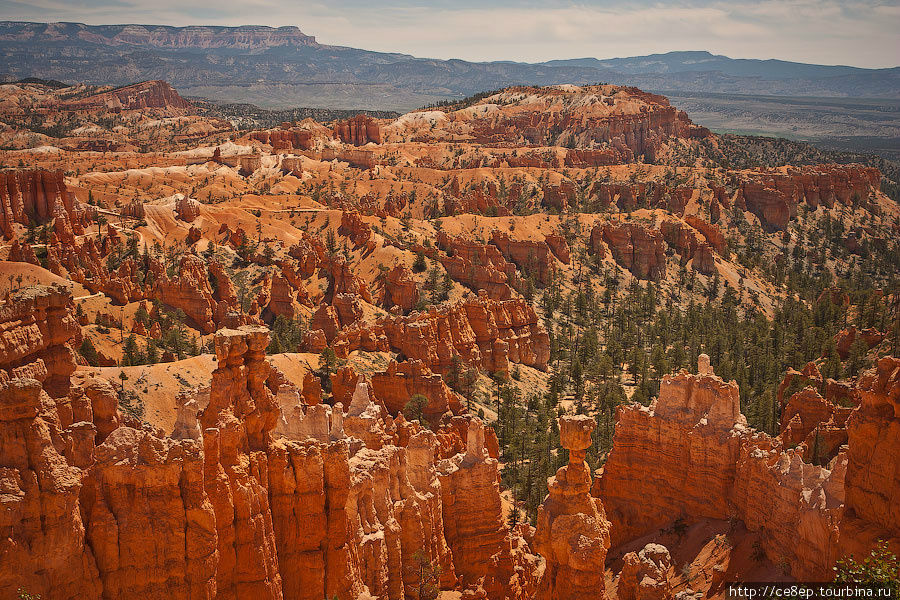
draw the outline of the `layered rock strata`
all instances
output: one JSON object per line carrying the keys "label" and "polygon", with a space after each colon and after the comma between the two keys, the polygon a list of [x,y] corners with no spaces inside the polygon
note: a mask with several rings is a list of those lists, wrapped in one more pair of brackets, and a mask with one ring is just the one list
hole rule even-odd
{"label": "layered rock strata", "polygon": [[180,96],[166,81],[154,80],[120,87],[113,90],[61,103],[62,108],[70,110],[109,110],[113,112],[149,109],[176,109],[182,111],[190,111],[195,108],[191,103]]}
{"label": "layered rock strata", "polygon": [[769,168],[737,173],[734,177],[738,190],[737,203],[757,215],[769,229],[784,230],[791,219],[796,218],[799,202],[805,202],[813,211],[820,205],[831,208],[837,203],[852,205],[867,201],[871,193],[879,189],[881,176],[877,169],[858,165],[846,165],[826,164],[812,166]]}
{"label": "layered rock strata", "polygon": [[474,367],[493,372],[508,372],[510,362],[525,364],[542,370],[546,369],[549,358],[549,336],[540,324],[533,308],[525,300],[492,301],[484,293],[449,306],[433,307],[427,312],[417,312],[407,316],[384,317],[371,324],[359,324],[341,329],[332,340],[337,355],[346,357],[353,350],[382,351],[392,349],[399,352],[407,359],[421,360],[428,368],[437,373],[446,373],[457,359]]}
{"label": "layered rock strata", "polygon": [[537,598],[544,600],[569,600],[604,597],[604,562],[610,543],[610,525],[601,502],[589,494],[592,479],[585,458],[586,450],[591,444],[591,434],[595,425],[593,419],[585,415],[560,417],[559,421],[561,445],[569,451],[569,462],[548,480],[549,493],[539,508],[534,540],[536,549],[546,560],[545,570],[538,584]]}
{"label": "layered rock strata", "polygon": [[[738,518],[759,535],[762,549],[773,563],[790,565],[791,574],[802,579],[830,579],[835,561],[852,550],[861,555],[876,537],[896,538],[896,523],[883,508],[872,511],[865,506],[886,506],[884,500],[896,495],[896,453],[874,451],[876,445],[889,450],[896,418],[894,408],[899,369],[897,359],[886,358],[860,378],[856,393],[869,400],[868,408],[855,408],[847,419],[848,442],[846,448],[824,466],[804,462],[804,448],[788,448],[783,440],[749,429],[740,411],[737,385],[714,376],[706,356],[702,354],[697,376],[684,373],[664,377],[658,398],[648,407],[633,405],[619,408],[613,448],[592,493],[602,499],[612,523],[612,541],[615,546],[666,526],[675,519]],[[853,435],[863,423],[867,426],[865,437]]]}
{"label": "layered rock strata", "polygon": [[333,136],[345,143],[361,146],[371,142],[377,144],[382,143],[382,134],[380,125],[373,119],[363,114],[361,114],[343,121],[336,121],[333,126]]}
{"label": "layered rock strata", "polygon": [[[666,244],[660,231],[637,223],[615,223],[607,222],[594,227],[600,231],[599,237],[606,242],[615,261],[633,273],[636,278],[643,279],[658,280],[665,276],[666,270]],[[591,238],[592,246],[596,246],[595,235],[592,230]]]}
{"label": "layered rock strata", "polygon": [[528,573],[527,563],[518,543],[514,546],[509,533],[503,525],[503,513],[499,495],[498,476],[498,461],[490,457],[485,447],[485,436],[483,424],[477,417],[469,421],[465,452],[440,463],[439,470],[442,492],[445,537],[453,553],[456,573],[464,587],[474,587],[488,598],[533,597],[534,577]]}
{"label": "layered rock strata", "polygon": [[[64,325],[69,313],[54,307],[34,311],[33,323],[21,325],[5,303],[4,340],[28,340],[21,351],[7,347],[0,386],[0,483],[2,487],[0,596],[13,596],[19,588],[48,599],[127,597],[352,599],[368,594],[397,600],[418,595],[423,573],[440,571],[441,588],[468,586],[485,591],[490,598],[516,600],[528,597],[525,574],[512,551],[525,543],[511,540],[501,520],[496,461],[476,451],[441,460],[443,439],[457,436],[454,428],[438,435],[389,415],[370,400],[365,382],[358,382],[346,416],[340,404],[304,406],[302,432],[284,411],[300,406],[299,395],[266,363],[267,329],[253,326],[218,331],[215,338],[217,364],[209,388],[180,396],[176,429],[168,438],[132,419],[126,427],[115,413],[115,391],[106,383],[89,381],[54,400],[32,375],[34,356],[71,342],[73,330]],[[59,296],[63,309],[72,297],[49,289],[30,295],[45,299]],[[471,437],[471,444],[479,444],[480,422]],[[466,554],[472,539],[479,552]],[[465,496],[465,507],[452,503]]]}
{"label": "layered rock strata", "polygon": [[844,484],[845,492],[845,505],[840,538],[841,547],[858,558],[864,557],[873,540],[880,538],[892,541],[895,548],[900,545],[900,454],[897,447],[900,442],[900,358],[885,357],[878,360],[875,367],[862,375],[858,383],[860,404],[852,413],[847,422],[848,447],[847,454],[847,470]]}
{"label": "layered rock strata", "polygon": [[520,284],[515,265],[507,261],[497,246],[490,244],[484,244],[459,237],[450,236],[443,232],[438,232],[437,245],[449,255],[439,259],[451,278],[477,291],[483,288],[491,299],[505,300],[510,298],[512,288]]}

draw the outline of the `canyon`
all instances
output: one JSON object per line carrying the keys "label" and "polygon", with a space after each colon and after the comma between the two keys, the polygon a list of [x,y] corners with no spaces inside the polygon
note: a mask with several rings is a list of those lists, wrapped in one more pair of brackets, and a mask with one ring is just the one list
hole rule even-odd
{"label": "canyon", "polygon": [[[70,379],[76,368],[72,345],[80,334],[69,290],[58,287],[25,287],[2,306],[2,436],[4,468],[4,565],[0,588],[9,592],[18,584],[53,599],[167,593],[179,597],[354,598],[365,592],[390,598],[414,596],[421,585],[460,586],[491,598],[580,598],[604,594],[603,568],[607,550],[669,525],[675,519],[740,519],[750,531],[758,531],[762,549],[774,563],[783,561],[800,580],[826,577],[834,560],[850,549],[865,549],[877,538],[896,541],[897,453],[882,451],[895,438],[900,391],[900,360],[883,358],[848,391],[858,404],[845,419],[846,442],[824,467],[804,462],[802,451],[748,427],[738,403],[737,386],[716,376],[705,354],[700,357],[697,374],[680,373],[664,377],[659,397],[650,406],[620,405],[611,454],[593,482],[584,458],[595,424],[591,416],[563,416],[559,421],[561,445],[569,451],[569,461],[548,481],[549,494],[538,511],[537,529],[525,533],[532,543],[503,527],[497,460],[489,455],[484,424],[475,416],[454,417],[431,431],[397,413],[376,376],[371,386],[358,377],[345,413],[341,402],[328,406],[293,393],[293,405],[282,400],[283,377],[265,360],[270,331],[256,324],[215,332],[215,365],[208,388],[192,392],[194,411],[184,412],[171,436],[116,410],[117,391],[103,379]],[[630,569],[649,563],[659,579],[668,567],[668,555],[648,563],[643,550],[621,574],[618,590],[636,586]],[[276,423],[290,414],[297,421],[286,435]],[[43,561],[52,547],[54,563]],[[384,376],[396,378],[396,364]]]}
{"label": "canyon", "polygon": [[[24,594],[49,599],[138,597],[307,599],[551,600],[724,597],[727,582],[830,580],[843,559],[864,559],[881,540],[898,549],[900,370],[896,265],[900,212],[888,174],[860,164],[733,165],[744,147],[693,122],[662,96],[619,84],[517,86],[388,118],[362,114],[329,120],[276,120],[271,127],[217,118],[161,80],[119,88],[27,82],[0,86],[0,114],[11,124],[0,136],[0,400],[0,597]],[[295,29],[181,30],[135,26],[96,31],[96,44],[118,48],[319,46]]]}

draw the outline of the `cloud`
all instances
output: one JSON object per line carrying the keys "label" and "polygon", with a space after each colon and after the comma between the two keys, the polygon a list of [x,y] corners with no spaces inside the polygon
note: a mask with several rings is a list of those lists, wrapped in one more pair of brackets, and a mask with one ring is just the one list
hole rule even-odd
{"label": "cloud", "polygon": [[0,17],[35,20],[71,20],[97,24],[131,22],[170,24],[236,24],[295,25],[324,43],[437,58],[532,61],[589,56],[603,58],[682,50],[706,50],[735,57],[772,58],[827,64],[848,64],[873,67],[896,66],[900,51],[900,9],[895,2],[876,0],[839,1],[835,0],[684,0],[680,2],[517,2],[509,1],[439,0],[426,4],[398,0],[376,3],[355,0],[297,3],[279,0],[217,0],[214,12],[208,3],[191,0],[36,0],[26,3],[0,0]]}

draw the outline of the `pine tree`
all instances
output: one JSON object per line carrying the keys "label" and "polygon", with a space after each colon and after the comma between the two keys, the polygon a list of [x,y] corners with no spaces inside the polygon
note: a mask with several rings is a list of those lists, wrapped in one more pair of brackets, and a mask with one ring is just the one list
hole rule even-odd
{"label": "pine tree", "polygon": [[85,337],[80,345],[79,352],[84,358],[90,366],[99,366],[99,356],[93,343],[90,339]]}
{"label": "pine tree", "polygon": [[521,519],[521,515],[519,510],[516,506],[511,506],[507,518],[507,526],[511,532],[517,527]]}
{"label": "pine tree", "polygon": [[331,347],[327,347],[319,354],[319,370],[328,376],[332,374],[336,371],[337,363],[337,358],[334,351]]}
{"label": "pine tree", "polygon": [[424,417],[424,410],[427,406],[429,401],[427,397],[421,394],[413,394],[404,407],[403,410],[404,417],[408,420],[418,420],[423,426],[428,426],[428,424]]}
{"label": "pine tree", "polygon": [[137,356],[138,350],[135,336],[132,333],[126,340],[123,349],[123,357],[121,362],[123,366],[130,366],[138,364]]}
{"label": "pine tree", "polygon": [[414,261],[412,266],[412,270],[417,273],[420,273],[425,271],[427,267],[424,254],[421,252],[417,252],[416,257]]}
{"label": "pine tree", "polygon": [[146,354],[148,364],[155,364],[159,362],[160,356],[156,341],[152,339],[148,339],[146,346]]}
{"label": "pine tree", "polygon": [[864,364],[865,358],[868,351],[868,346],[859,334],[851,346],[849,350],[847,362],[847,372],[848,376],[852,377],[856,376]]}

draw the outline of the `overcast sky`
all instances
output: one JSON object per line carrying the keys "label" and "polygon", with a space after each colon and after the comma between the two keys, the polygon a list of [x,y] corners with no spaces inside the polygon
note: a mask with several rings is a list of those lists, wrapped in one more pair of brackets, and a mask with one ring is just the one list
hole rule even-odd
{"label": "overcast sky", "polygon": [[75,21],[91,24],[136,23],[178,25],[295,25],[322,43],[448,59],[539,61],[590,56],[605,58],[681,50],[705,50],[738,58],[773,58],[823,64],[844,64],[867,67],[892,67],[900,64],[900,0],[768,0],[652,2],[620,0],[615,2],[510,1],[438,0],[428,3],[397,0],[339,0],[307,2],[300,0],[0,0],[0,20]]}

